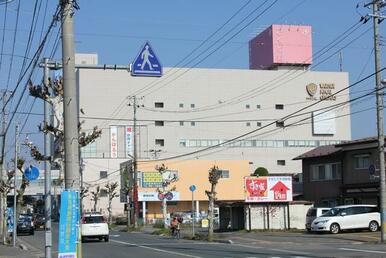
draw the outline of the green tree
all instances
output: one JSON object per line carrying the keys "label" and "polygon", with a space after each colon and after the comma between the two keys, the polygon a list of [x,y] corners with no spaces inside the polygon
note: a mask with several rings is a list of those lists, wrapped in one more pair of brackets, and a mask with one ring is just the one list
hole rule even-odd
{"label": "green tree", "polygon": [[252,175],[255,176],[268,176],[269,174],[268,170],[266,168],[262,167],[258,167],[254,172]]}

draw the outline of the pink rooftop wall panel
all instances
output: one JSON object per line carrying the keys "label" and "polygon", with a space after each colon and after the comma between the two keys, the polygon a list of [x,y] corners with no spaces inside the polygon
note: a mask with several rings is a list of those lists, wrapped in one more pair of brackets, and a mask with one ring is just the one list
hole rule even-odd
{"label": "pink rooftop wall panel", "polygon": [[272,25],[249,42],[250,64],[250,69],[270,69],[279,65],[302,65],[307,66],[312,64],[312,26],[288,25]]}

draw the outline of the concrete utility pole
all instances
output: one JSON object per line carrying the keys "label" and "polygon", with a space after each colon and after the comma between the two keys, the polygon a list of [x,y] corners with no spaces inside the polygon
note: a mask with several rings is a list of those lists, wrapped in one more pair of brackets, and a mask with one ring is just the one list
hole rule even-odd
{"label": "concrete utility pole", "polygon": [[133,163],[132,161],[133,167],[133,196],[132,200],[134,201],[133,211],[133,220],[134,228],[138,228],[139,207],[138,204],[138,188],[137,177],[138,179],[137,172],[137,147],[136,126],[136,114],[138,105],[136,96],[131,96],[133,97],[130,97],[132,104],[131,103],[128,105],[133,106],[133,159]]}
{"label": "concrete utility pole", "polygon": [[[52,258],[52,253],[51,249],[52,245],[51,217],[51,164],[49,160],[44,161],[45,168],[44,187],[45,211],[45,258]],[[44,152],[46,157],[51,157],[51,134],[47,132],[44,136]],[[46,101],[44,101],[44,124],[50,124],[51,118],[51,108],[50,104]],[[48,88],[49,80],[49,76],[48,59],[44,57],[44,65],[45,63],[44,72],[44,86]]]}
{"label": "concrete utility pole", "polygon": [[75,77],[75,64],[74,43],[73,24],[74,4],[74,0],[60,0],[61,8],[62,36],[62,54],[63,76],[63,84],[64,98],[63,102],[64,124],[64,140],[65,162],[64,170],[65,178],[65,189],[68,190],[70,189],[80,191],[80,178],[79,155],[78,130],[78,125],[79,121],[77,89]]}
{"label": "concrete utility pole", "polygon": [[[7,118],[7,114],[5,108],[5,104],[8,100],[9,96],[11,93],[11,91],[1,91],[2,97],[2,101],[3,105],[2,110],[1,135],[4,138],[0,139],[2,141],[2,145],[0,149],[2,157],[1,159],[0,168],[0,175],[3,182],[6,181],[7,176],[4,164],[5,164],[5,154],[4,150],[6,141],[5,134],[5,130],[7,121],[6,116]],[[7,208],[7,197],[6,193],[2,193],[0,197],[0,230],[2,237],[1,242],[6,245],[6,238],[8,233],[7,230],[7,225],[5,215]]]}
{"label": "concrete utility pole", "polygon": [[14,164],[15,162],[14,169],[13,185],[14,187],[14,199],[13,197],[14,202],[13,207],[14,207],[13,214],[13,247],[17,246],[16,245],[17,225],[18,218],[17,217],[17,196],[16,198],[17,192],[17,173],[18,167],[17,169],[18,159],[18,145],[19,129],[18,125],[16,125],[15,130],[15,157]]}
{"label": "concrete utility pole", "polygon": [[386,215],[386,193],[385,176],[385,172],[384,135],[384,124],[383,97],[384,93],[381,83],[381,75],[378,71],[381,69],[380,44],[379,26],[380,16],[380,7],[385,4],[383,1],[375,0],[370,3],[365,5],[365,7],[372,5],[373,9],[372,17],[373,17],[374,42],[375,62],[375,73],[376,91],[377,119],[378,137],[379,170],[380,172],[380,195],[381,229],[381,243],[384,243],[386,238],[386,221],[385,223]]}

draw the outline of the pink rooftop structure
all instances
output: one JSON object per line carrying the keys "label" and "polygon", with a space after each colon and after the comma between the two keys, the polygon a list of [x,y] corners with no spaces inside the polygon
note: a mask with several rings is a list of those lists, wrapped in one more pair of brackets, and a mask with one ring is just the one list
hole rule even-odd
{"label": "pink rooftop structure", "polygon": [[271,26],[251,40],[249,42],[249,68],[260,70],[275,69],[281,66],[299,66],[306,67],[312,64],[312,26],[290,25],[271,25]]}

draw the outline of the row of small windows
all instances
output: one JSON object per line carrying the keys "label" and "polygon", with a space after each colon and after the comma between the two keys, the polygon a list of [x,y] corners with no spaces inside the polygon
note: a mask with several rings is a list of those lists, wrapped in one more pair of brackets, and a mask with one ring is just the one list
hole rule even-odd
{"label": "row of small windows", "polygon": [[[154,105],[155,108],[164,108],[164,103],[162,102],[155,102]],[[190,108],[195,108],[195,104],[193,102],[191,105],[190,103]],[[179,106],[179,108],[184,108],[184,104],[182,103],[180,103]]]}
{"label": "row of small windows", "polygon": [[338,144],[342,141],[313,140],[244,140],[230,143],[226,143],[225,144],[226,140],[209,140],[183,139],[179,141],[179,147],[207,147],[224,144],[224,146],[235,147],[254,147],[271,148],[294,147],[315,147],[329,145]]}
{"label": "row of small windows", "polygon": [[[154,105],[155,108],[164,108],[164,103],[162,102],[155,102]],[[283,110],[284,108],[284,104],[275,104],[275,109],[279,110]],[[179,108],[184,108],[184,103],[179,103]],[[250,109],[251,107],[251,105],[249,104],[247,104],[245,105],[246,109]],[[195,108],[195,104],[193,102],[191,105],[190,103],[190,108]],[[256,107],[256,109],[261,109],[261,105],[259,104],[257,104]]]}

